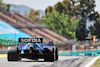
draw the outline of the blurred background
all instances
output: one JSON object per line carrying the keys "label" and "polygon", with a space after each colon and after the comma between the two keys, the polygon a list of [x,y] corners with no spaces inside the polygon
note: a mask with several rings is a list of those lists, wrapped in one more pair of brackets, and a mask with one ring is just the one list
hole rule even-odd
{"label": "blurred background", "polygon": [[99,15],[100,12],[99,5],[100,7],[99,0],[54,0],[43,0],[45,1],[36,0],[30,1],[32,0],[27,1],[29,0],[0,0],[0,49],[5,50],[6,50],[8,46],[18,45],[18,38],[26,38],[31,37],[44,38],[44,44],[50,42],[48,41],[53,41],[54,45],[58,47],[59,51],[74,51],[99,50],[100,48],[100,19]]}

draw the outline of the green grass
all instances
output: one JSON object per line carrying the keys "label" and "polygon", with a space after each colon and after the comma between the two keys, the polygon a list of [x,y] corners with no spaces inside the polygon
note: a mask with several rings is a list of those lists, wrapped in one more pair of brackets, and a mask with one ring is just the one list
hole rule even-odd
{"label": "green grass", "polygon": [[100,67],[100,58],[91,66],[92,67]]}

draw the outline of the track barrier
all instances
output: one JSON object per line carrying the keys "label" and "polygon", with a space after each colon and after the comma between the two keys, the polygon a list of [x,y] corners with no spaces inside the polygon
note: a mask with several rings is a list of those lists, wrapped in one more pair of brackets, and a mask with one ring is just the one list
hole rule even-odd
{"label": "track barrier", "polygon": [[69,56],[100,56],[100,50],[88,50],[86,51],[82,51],[70,52],[61,52],[57,53],[60,55]]}

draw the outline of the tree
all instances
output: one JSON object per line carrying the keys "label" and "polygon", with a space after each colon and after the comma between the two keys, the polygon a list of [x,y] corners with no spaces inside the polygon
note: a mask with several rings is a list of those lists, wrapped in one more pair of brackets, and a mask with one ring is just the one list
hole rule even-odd
{"label": "tree", "polygon": [[3,3],[3,0],[0,0],[0,11],[4,11],[5,13],[5,11],[9,12],[10,10],[10,6],[12,5]]}
{"label": "tree", "polygon": [[[80,28],[78,29],[78,31],[77,31],[77,37],[79,40],[82,39],[82,40],[85,40],[85,37],[87,36],[87,31],[86,31],[86,21],[87,19],[90,19],[90,21],[96,21],[98,17],[98,13],[97,12],[96,13],[94,9],[96,5],[95,5],[95,0],[77,0],[79,2],[79,5],[81,10],[80,10],[79,16],[80,16],[80,21],[81,23],[79,25],[81,25],[79,26]],[[81,37],[80,35],[82,35]],[[80,33],[81,32],[81,33]],[[83,37],[84,36],[84,37]]]}
{"label": "tree", "polygon": [[45,11],[45,14],[47,14],[51,13],[53,8],[51,7],[53,6],[48,6]]}
{"label": "tree", "polygon": [[62,11],[66,14],[70,15],[71,7],[71,5],[70,0],[63,0],[62,4],[64,7],[64,11]]}
{"label": "tree", "polygon": [[[57,12],[54,12],[44,16],[44,19],[43,17],[41,23],[44,24],[48,24],[49,28],[50,29],[55,32],[61,35],[70,39],[73,39],[75,34],[74,29],[74,21],[75,23],[74,18],[70,19],[71,22],[69,22],[69,18],[67,14],[62,13],[55,11]],[[80,20],[76,20],[76,25],[77,27],[75,28],[78,28],[78,21]]]}
{"label": "tree", "polygon": [[93,33],[91,34],[93,35],[97,35],[97,38],[100,38],[100,22],[96,23],[92,26],[89,27],[89,32]]}
{"label": "tree", "polygon": [[28,18],[36,22],[39,22],[39,12],[32,9],[31,9],[28,15]]}
{"label": "tree", "polygon": [[68,23],[69,22],[70,24],[71,21],[69,20],[73,18],[73,16],[76,16],[76,19],[80,19],[79,28],[77,30],[77,35],[76,35],[79,41],[80,40],[85,40],[86,36],[87,36],[86,21],[88,19],[90,19],[90,21],[97,21],[98,16],[99,18],[98,14],[94,9],[96,5],[95,4],[95,0],[63,0],[62,2],[58,2],[57,5],[56,3],[52,9],[52,12],[59,11],[57,12],[63,13],[68,15],[69,19]]}
{"label": "tree", "polygon": [[55,5],[54,6],[53,10],[56,11],[60,11],[58,12],[63,13],[64,7],[61,2],[59,2]]}
{"label": "tree", "polygon": [[0,11],[3,11],[5,5],[4,4],[2,0],[0,0]]}
{"label": "tree", "polygon": [[11,11],[10,10],[11,5],[10,4],[6,4],[7,12]]}
{"label": "tree", "polygon": [[[77,16],[78,15],[80,11],[79,12],[80,8],[79,5],[73,5],[77,2],[74,0],[63,0],[62,2],[58,2],[58,3],[54,5],[55,6],[51,8],[49,13],[49,10],[47,13],[47,9],[49,9],[49,6],[46,10],[46,14],[52,13],[53,12],[57,11],[61,13],[68,14],[69,18],[71,18],[76,15]],[[52,12],[51,11],[52,9]],[[69,21],[70,23],[70,20]]]}
{"label": "tree", "polygon": [[48,6],[48,8],[46,10],[46,14],[53,12],[58,11],[61,13],[69,14],[67,15],[70,17],[71,17],[75,15],[75,12],[77,16],[77,12],[78,14],[80,9],[79,5],[76,5],[74,4],[78,2],[74,0],[63,0],[62,2],[58,2],[58,3],[53,6],[55,7]]}
{"label": "tree", "polygon": [[97,35],[97,38],[100,38],[100,16],[97,20],[97,22],[93,23],[95,24],[89,27],[89,32],[93,35]]}
{"label": "tree", "polygon": [[88,32],[85,25],[80,21],[78,26],[80,27],[76,30],[76,36],[78,39],[76,40],[81,40],[79,41],[85,40],[86,35],[87,37],[87,32]]}

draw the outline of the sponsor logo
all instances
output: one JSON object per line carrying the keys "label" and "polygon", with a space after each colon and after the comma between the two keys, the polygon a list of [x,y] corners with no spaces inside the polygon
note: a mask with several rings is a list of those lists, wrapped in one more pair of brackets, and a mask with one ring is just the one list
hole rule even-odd
{"label": "sponsor logo", "polygon": [[19,38],[19,42],[22,43],[43,43],[43,38]]}

